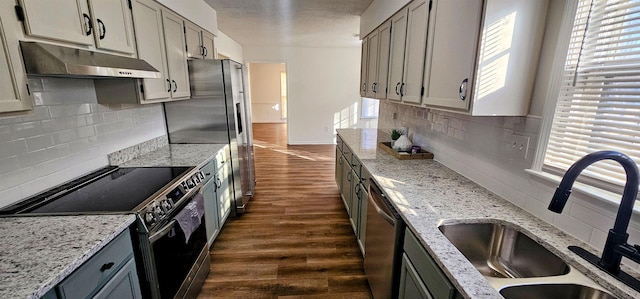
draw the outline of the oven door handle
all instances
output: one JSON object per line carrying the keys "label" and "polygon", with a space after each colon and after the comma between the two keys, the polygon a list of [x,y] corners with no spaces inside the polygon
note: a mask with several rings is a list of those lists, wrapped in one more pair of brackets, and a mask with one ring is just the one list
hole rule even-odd
{"label": "oven door handle", "polygon": [[152,243],[156,242],[158,240],[168,234],[175,225],[177,221],[175,220],[171,220],[168,224],[149,237],[149,242]]}

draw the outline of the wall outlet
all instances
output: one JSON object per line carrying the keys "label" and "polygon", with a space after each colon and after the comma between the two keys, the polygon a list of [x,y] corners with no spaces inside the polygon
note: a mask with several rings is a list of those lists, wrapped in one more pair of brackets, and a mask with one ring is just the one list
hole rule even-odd
{"label": "wall outlet", "polygon": [[512,156],[515,158],[526,160],[528,156],[530,137],[526,136],[518,135],[512,135],[512,136],[510,144]]}

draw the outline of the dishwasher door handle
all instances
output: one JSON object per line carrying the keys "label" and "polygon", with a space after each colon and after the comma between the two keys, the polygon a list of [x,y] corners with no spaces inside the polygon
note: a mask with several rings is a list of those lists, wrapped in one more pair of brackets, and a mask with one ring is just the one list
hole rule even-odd
{"label": "dishwasher door handle", "polygon": [[369,187],[369,202],[374,208],[377,213],[387,222],[394,227],[396,223],[396,219],[390,215],[379,206],[384,205],[383,201],[386,196],[382,192],[379,187],[378,188],[372,180]]}

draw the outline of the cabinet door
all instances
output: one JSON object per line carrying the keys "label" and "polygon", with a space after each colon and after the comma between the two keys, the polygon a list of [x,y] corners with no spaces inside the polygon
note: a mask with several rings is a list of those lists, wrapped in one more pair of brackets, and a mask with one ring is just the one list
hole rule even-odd
{"label": "cabinet door", "polygon": [[386,99],[388,91],[387,84],[389,64],[389,52],[390,48],[391,28],[391,21],[386,21],[388,22],[383,23],[378,30],[379,39],[378,46],[378,56],[377,63],[378,67],[377,73],[376,86],[375,97],[379,99]]}
{"label": "cabinet door", "polygon": [[360,180],[358,176],[355,171],[356,170],[351,169],[351,182],[349,192],[351,193],[350,212],[350,218],[351,226],[357,238],[358,232],[358,226],[357,228],[358,220],[360,203],[361,199],[359,190]]}
{"label": "cabinet door", "polygon": [[161,6],[151,0],[135,0],[133,3],[133,12],[134,26],[136,34],[136,42],[139,58],[144,60],[161,72],[162,77],[155,79],[143,79],[144,87],[144,103],[164,101],[170,97],[171,84],[168,76],[168,72],[162,23],[162,15]]}
{"label": "cabinet door", "polygon": [[134,259],[132,258],[122,267],[96,295],[91,298],[96,299],[105,299],[109,298],[116,299],[137,299],[142,298],[141,292]]}
{"label": "cabinet door", "polygon": [[366,97],[371,98],[375,98],[377,90],[377,85],[378,59],[379,36],[379,32],[376,30],[371,33],[367,36],[368,42],[367,72],[366,76],[367,78],[366,93]]}
{"label": "cabinet door", "polygon": [[401,87],[402,101],[408,103],[420,104],[423,87],[423,82],[424,64],[426,43],[429,6],[426,0],[419,0],[411,3],[408,7],[406,42],[404,62],[404,70],[403,83]]}
{"label": "cabinet door", "polygon": [[202,43],[204,50],[204,59],[209,60],[217,59],[216,58],[216,52],[214,39],[214,35],[208,32],[204,31],[202,31]]}
{"label": "cabinet door", "polygon": [[96,47],[100,49],[115,51],[130,54],[135,54],[134,36],[131,11],[129,7],[128,0],[89,0],[94,29],[93,33]]}
{"label": "cabinet door", "polygon": [[359,211],[360,211],[358,219],[358,234],[357,232],[358,239],[358,243],[363,254],[363,257],[365,254],[365,250],[364,252],[365,247],[366,231],[367,213],[368,205],[368,199],[369,195],[366,188],[363,184],[360,184],[360,202]]}
{"label": "cabinet door", "polygon": [[404,253],[402,257],[401,273],[398,299],[433,299],[429,293],[427,288],[422,281],[419,276],[417,272],[410,261]]}
{"label": "cabinet door", "polygon": [[186,45],[183,24],[183,18],[166,10],[162,10],[167,62],[169,74],[169,78],[171,82],[171,99],[187,98],[190,96],[190,90],[187,63]]}
{"label": "cabinet door", "polygon": [[187,58],[193,58],[202,59],[204,55],[204,50],[201,39],[201,32],[200,28],[196,25],[188,21],[184,21],[184,28],[186,44],[187,54]]}
{"label": "cabinet door", "polygon": [[83,45],[93,45],[93,37],[91,36],[94,28],[90,16],[86,0],[20,0],[20,4],[23,9],[25,16],[24,26],[27,35],[37,37],[73,43]]}
{"label": "cabinet door", "polygon": [[13,7],[14,4],[10,1],[4,1],[0,3],[0,91],[0,113],[5,112],[28,110],[32,108],[32,102],[27,89],[27,79],[21,57],[19,44],[15,32],[19,29],[17,23],[12,19],[15,18]]}
{"label": "cabinet door", "polygon": [[207,240],[209,241],[209,245],[213,244],[213,240],[218,233],[219,229],[218,210],[218,203],[216,195],[217,187],[216,183],[215,174],[214,177],[207,182],[203,187],[203,191],[205,214],[205,226],[207,234]]}
{"label": "cabinet door", "polygon": [[483,6],[483,0],[449,0],[445,1],[434,1],[434,16],[433,28],[430,28],[430,41],[431,48],[427,56],[428,64],[426,69],[425,82],[426,91],[424,102],[426,104],[462,109],[469,109],[471,99],[471,86],[473,86],[473,77]]}
{"label": "cabinet door", "polygon": [[367,77],[368,49],[368,38],[366,37],[362,39],[361,52],[361,71],[360,90],[360,94],[363,98],[364,97],[366,96],[367,88]]}
{"label": "cabinet door", "polygon": [[220,228],[222,228],[224,223],[230,214],[231,208],[232,191],[229,184],[229,176],[231,172],[230,165],[229,163],[225,163],[225,165],[218,171],[217,175],[216,180],[218,187],[216,193],[217,198],[218,196],[218,212],[219,218]]}
{"label": "cabinet door", "polygon": [[388,86],[387,98],[391,100],[401,100],[400,88],[402,84],[404,65],[405,45],[407,29],[407,9],[405,8],[395,14],[391,20],[391,31],[389,59],[388,82],[387,86]]}
{"label": "cabinet door", "polygon": [[340,149],[336,148],[335,161],[335,181],[340,191],[342,190],[342,167],[343,163],[342,162]]}
{"label": "cabinet door", "polygon": [[351,213],[350,206],[351,208],[352,193],[350,188],[352,179],[352,173],[351,169],[350,164],[343,155],[341,158],[343,166],[342,167],[342,191],[341,195],[346,209],[349,216]]}

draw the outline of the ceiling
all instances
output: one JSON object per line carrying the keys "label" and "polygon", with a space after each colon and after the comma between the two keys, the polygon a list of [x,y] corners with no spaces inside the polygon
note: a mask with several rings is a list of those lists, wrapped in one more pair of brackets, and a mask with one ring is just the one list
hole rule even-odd
{"label": "ceiling", "polygon": [[360,15],[374,0],[204,0],[217,11],[218,28],[227,35],[244,46],[279,46],[302,47],[360,47],[359,34]]}

